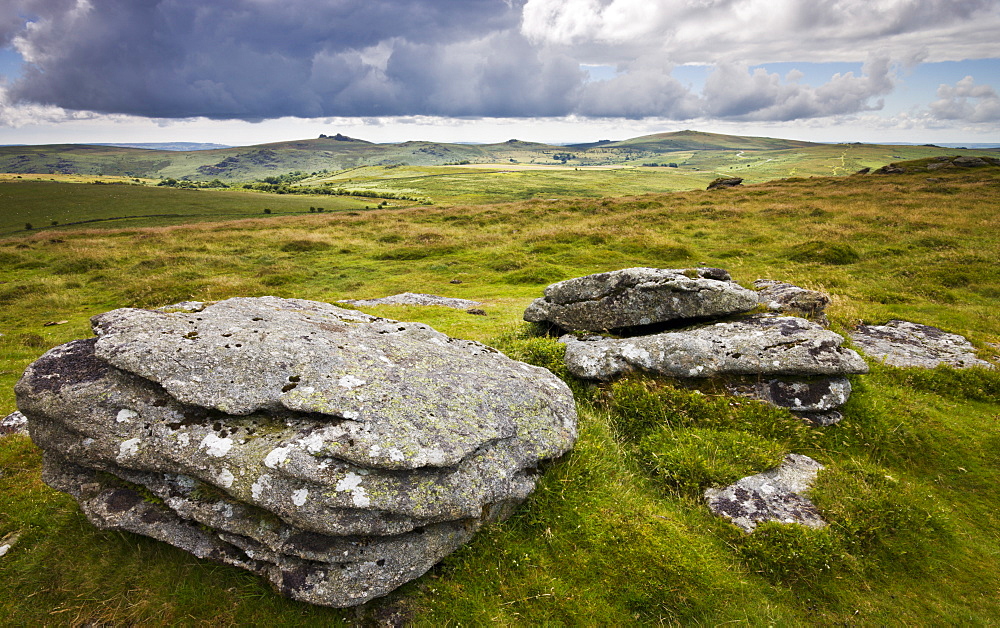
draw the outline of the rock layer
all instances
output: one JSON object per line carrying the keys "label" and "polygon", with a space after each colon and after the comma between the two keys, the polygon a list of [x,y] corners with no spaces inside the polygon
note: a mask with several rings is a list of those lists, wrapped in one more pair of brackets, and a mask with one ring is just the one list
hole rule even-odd
{"label": "rock layer", "polygon": [[827,525],[814,505],[804,494],[811,486],[823,465],[807,456],[789,453],[779,468],[760,474],[746,477],[727,487],[720,489],[706,489],[704,496],[712,512],[731,520],[733,524],[750,533],[761,523],[769,521],[800,524],[814,528],[821,528]]}
{"label": "rock layer", "polygon": [[725,270],[713,268],[680,269],[629,268],[571,279],[550,285],[545,289],[543,298],[536,299],[524,312],[524,320],[531,322],[546,322],[567,330],[588,331],[604,331],[694,319],[712,318],[749,311],[757,305],[757,294],[736,284]]}
{"label": "rock layer", "polygon": [[976,357],[976,351],[973,345],[961,335],[948,333],[935,327],[899,320],[891,320],[883,325],[861,325],[850,334],[853,341],[866,354],[891,366],[906,367],[934,368],[941,364],[958,368],[980,367],[985,368],[993,368],[992,364]]}
{"label": "rock layer", "polygon": [[45,481],[73,495],[94,524],[149,535],[204,557],[220,560],[264,575],[287,597],[336,607],[360,604],[417,577],[472,536],[485,521],[503,518],[533,490],[538,464],[568,451],[575,438],[575,406],[569,389],[548,371],[511,360],[485,345],[452,339],[426,326],[381,319],[316,302],[266,297],[229,300],[180,312],[122,309],[93,318],[96,339],[74,341],[50,351],[29,367],[17,387],[19,408],[29,417],[34,441],[45,451]]}
{"label": "rock layer", "polygon": [[844,340],[841,336],[805,319],[784,316],[754,315],[740,320],[716,323],[690,329],[622,339],[590,337],[583,339],[565,335],[567,368],[577,377],[607,381],[636,370],[672,377],[689,378],[704,378],[724,375],[747,376],[836,376],[869,371],[866,362],[854,352],[841,347]]}

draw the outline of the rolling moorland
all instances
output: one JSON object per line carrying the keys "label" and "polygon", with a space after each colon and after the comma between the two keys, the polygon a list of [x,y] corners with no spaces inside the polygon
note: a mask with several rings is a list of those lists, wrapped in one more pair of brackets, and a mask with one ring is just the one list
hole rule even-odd
{"label": "rolling moorland", "polygon": [[[549,198],[516,190],[502,203],[391,200],[389,208],[380,199],[126,185],[64,183],[13,176],[0,190],[24,214],[0,227],[0,412],[14,410],[13,386],[24,367],[51,346],[90,335],[88,317],[114,308],[270,294],[331,302],[413,291],[479,300],[487,317],[439,307],[381,306],[364,310],[388,318],[422,321],[450,335],[484,341],[517,358],[548,367],[568,380],[578,397],[581,436],[574,451],[548,467],[535,492],[508,521],[488,528],[421,578],[358,610],[317,608],[280,598],[255,576],[200,560],[148,538],[93,529],[69,498],[40,482],[40,453],[25,436],[0,438],[0,537],[19,531],[19,541],[0,561],[0,615],[25,624],[347,624],[391,621],[421,624],[870,624],[991,623],[1000,613],[1000,507],[1000,372],[900,369],[872,363],[872,374],[851,378],[855,390],[841,424],[817,429],[762,404],[631,379],[598,388],[572,379],[560,364],[562,345],[519,319],[524,308],[549,282],[630,266],[727,268],[744,286],[761,277],[784,280],[834,295],[829,314],[835,331],[899,317],[968,336],[987,360],[999,358],[1000,167],[927,169],[928,154],[896,175],[791,176],[726,190],[659,191],[623,187],[602,197],[592,181],[575,195],[570,178]],[[768,468],[790,450],[825,463],[812,496],[830,525],[821,531],[770,523],[748,536],[707,512],[700,491]],[[849,162],[848,172],[897,160]],[[70,225],[65,223],[144,214],[154,215]],[[929,147],[890,147],[897,154]]]}

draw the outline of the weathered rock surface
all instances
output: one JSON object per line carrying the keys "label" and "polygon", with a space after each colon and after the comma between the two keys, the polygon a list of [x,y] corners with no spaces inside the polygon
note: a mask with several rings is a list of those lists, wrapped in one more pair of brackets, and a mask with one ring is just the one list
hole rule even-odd
{"label": "weathered rock surface", "polygon": [[734,283],[726,270],[711,268],[679,269],[630,268],[571,279],[550,285],[544,291],[545,296],[534,301],[525,311],[524,320],[531,322],[547,322],[568,330],[601,331],[635,327],[681,320],[716,317],[749,311],[757,305],[757,294]]}
{"label": "weathered rock surface", "polygon": [[12,434],[28,434],[27,418],[19,411],[15,411],[0,420],[0,436]]}
{"label": "weathered rock surface", "polygon": [[720,489],[707,489],[704,495],[710,509],[716,514],[730,519],[733,524],[750,534],[759,524],[769,521],[800,524],[813,528],[820,528],[827,525],[812,502],[805,496],[823,465],[807,456],[789,453],[779,468],[760,474],[746,477],[727,487]]}
{"label": "weathered rock surface", "polygon": [[980,367],[993,368],[990,363],[977,358],[974,346],[963,336],[945,332],[935,327],[899,320],[891,320],[883,325],[860,325],[850,335],[854,343],[866,354],[891,366],[904,367],[934,368],[942,364],[958,368]]}
{"label": "weathered rock surface", "polygon": [[761,279],[754,281],[754,286],[758,291],[759,302],[773,312],[778,312],[812,319],[824,325],[828,325],[825,315],[825,309],[831,302],[830,296],[822,292],[807,289],[780,281]]}
{"label": "weathered rock surface", "polygon": [[129,530],[163,540],[201,556],[249,569],[268,578],[281,593],[299,600],[333,606],[356,606],[419,576],[471,537],[484,522],[506,517],[533,489],[539,463],[566,453],[575,439],[575,403],[566,385],[546,370],[517,362],[482,344],[452,339],[422,324],[390,321],[316,302],[265,297],[229,300],[177,312],[124,309],[93,317],[96,339],[75,341],[52,349],[29,367],[16,388],[19,407],[30,419],[32,439],[45,451],[44,480],[76,497],[90,520],[100,527]]}
{"label": "weathered rock surface", "polygon": [[750,316],[740,320],[710,324],[694,328],[645,336],[619,339],[592,337],[581,339],[565,335],[561,340],[567,345],[566,362],[568,368],[576,377],[607,381],[634,370],[681,378],[702,378],[724,375],[751,376],[834,376],[868,372],[868,366],[856,352],[841,347],[844,339],[836,333],[824,329],[817,324],[800,318],[762,314]]}
{"label": "weathered rock surface", "polygon": [[482,305],[480,302],[464,299],[417,293],[406,292],[381,298],[361,300],[342,300],[337,302],[361,306],[398,305],[441,306],[462,309],[476,308]]}

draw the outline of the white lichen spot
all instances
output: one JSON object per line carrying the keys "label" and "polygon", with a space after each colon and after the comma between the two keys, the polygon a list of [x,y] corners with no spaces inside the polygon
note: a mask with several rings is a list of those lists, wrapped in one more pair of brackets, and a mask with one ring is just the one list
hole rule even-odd
{"label": "white lichen spot", "polygon": [[287,462],[288,454],[290,447],[287,446],[283,447],[278,447],[272,450],[264,459],[264,465],[269,468],[275,469]]}
{"label": "white lichen spot", "polygon": [[446,460],[446,454],[443,450],[437,449],[429,449],[431,450],[426,450],[420,458],[425,464],[429,464],[439,466],[444,464]]}
{"label": "white lichen spot", "polygon": [[341,377],[338,381],[338,385],[349,390],[365,385],[367,382],[350,374]]}
{"label": "white lichen spot", "polygon": [[270,478],[266,475],[262,475],[255,481],[251,487],[251,496],[254,501],[259,501],[265,491],[270,490]]}
{"label": "white lichen spot", "polygon": [[302,395],[309,395],[315,392],[315,388],[311,386],[302,386],[294,389],[297,394]]}
{"label": "white lichen spot", "polygon": [[404,460],[405,456],[402,451],[397,448],[392,448],[388,450],[388,454],[391,461],[400,462]]}
{"label": "white lichen spot", "polygon": [[229,438],[221,438],[214,434],[207,434],[198,447],[205,449],[207,454],[214,457],[220,457],[224,456],[229,452],[233,445],[233,440]]}
{"label": "white lichen spot", "polygon": [[138,452],[141,439],[137,438],[133,438],[125,441],[120,444],[119,453],[117,457],[119,459],[135,456]]}
{"label": "white lichen spot", "polygon": [[393,365],[393,363],[390,359],[383,355],[379,355],[381,356],[378,356],[379,360],[388,365]]}
{"label": "white lichen spot", "polygon": [[179,446],[183,447],[187,447],[190,443],[189,434],[187,433],[181,433],[177,438],[177,442]]}
{"label": "white lichen spot", "polygon": [[316,431],[298,441],[309,453],[314,454],[319,452],[322,448],[325,442],[322,431]]}
{"label": "white lichen spot", "polygon": [[235,477],[232,472],[227,469],[223,469],[217,476],[217,480],[220,486],[224,488],[230,488],[235,480]]}
{"label": "white lichen spot", "polygon": [[346,476],[338,482],[335,490],[339,492],[343,492],[347,491],[351,492],[353,504],[357,507],[368,507],[370,504],[370,500],[366,493],[365,487],[360,486],[363,479],[361,476],[349,471]]}
{"label": "white lichen spot", "polygon": [[136,412],[129,409],[121,409],[118,413],[115,420],[119,423],[126,423],[132,421],[130,420],[140,415]]}
{"label": "white lichen spot", "polygon": [[306,503],[309,493],[308,489],[297,489],[292,494],[292,502],[295,506],[300,507]]}
{"label": "white lichen spot", "polygon": [[368,453],[370,458],[374,458],[378,457],[381,451],[381,447],[377,444],[373,444],[370,448]]}
{"label": "white lichen spot", "polygon": [[92,438],[87,438],[83,439],[82,444],[85,447],[89,447],[93,446],[96,441]]}
{"label": "white lichen spot", "polygon": [[342,413],[343,418],[350,420],[357,420],[359,416],[357,412],[350,411],[346,411]]}

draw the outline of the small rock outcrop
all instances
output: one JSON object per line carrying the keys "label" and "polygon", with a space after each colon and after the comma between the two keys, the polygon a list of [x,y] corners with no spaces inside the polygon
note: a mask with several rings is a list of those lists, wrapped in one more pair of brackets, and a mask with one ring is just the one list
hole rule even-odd
{"label": "small rock outcrop", "polygon": [[731,188],[742,185],[743,179],[739,177],[719,177],[714,180],[707,186],[707,190]]}
{"label": "small rock outcrop", "polygon": [[873,172],[876,174],[905,174],[906,170],[902,167],[895,164],[890,164],[881,167]]}
{"label": "small rock outcrop", "polygon": [[752,533],[759,524],[770,521],[801,524],[812,528],[821,528],[827,525],[812,502],[805,495],[824,466],[807,456],[789,453],[779,468],[760,474],[746,477],[727,487],[720,489],[709,488],[705,491],[704,496],[711,511],[716,514],[730,519],[732,523],[748,533]]}
{"label": "small rock outcrop", "polygon": [[757,305],[757,294],[732,281],[728,272],[717,268],[673,269],[644,268],[640,267],[596,274],[555,283],[545,289],[543,298],[536,299],[525,311],[524,320],[531,322],[545,322],[569,331],[607,331],[694,319],[712,318],[749,311]]}
{"label": "small rock outcrop", "polygon": [[956,368],[982,367],[993,368],[992,364],[976,357],[976,349],[964,336],[945,332],[937,327],[899,320],[891,320],[883,325],[860,325],[850,333],[852,341],[866,354],[891,366],[902,367],[934,368],[942,364]]}
{"label": "small rock outcrop", "polygon": [[828,322],[825,315],[825,308],[831,303],[831,297],[825,293],[804,288],[783,282],[764,279],[759,279],[754,282],[754,286],[758,291],[758,301],[769,310],[775,312],[808,318],[828,327]]}
{"label": "small rock outcrop", "polygon": [[465,310],[481,306],[481,302],[465,299],[417,293],[406,292],[377,299],[343,300],[337,302],[359,306],[398,305],[441,306]]}
{"label": "small rock outcrop", "polygon": [[95,526],[145,534],[201,556],[244,568],[267,578],[280,593],[301,601],[340,607],[363,603],[417,577],[469,539],[484,522],[505,518],[533,489],[540,462],[565,454],[576,438],[575,403],[567,386],[547,370],[514,361],[482,344],[450,338],[422,324],[391,321],[317,302],[262,296],[158,311],[121,308],[93,318],[95,337],[55,347],[29,366],[16,387],[19,408],[29,418],[32,439],[44,452],[43,480],[74,497]]}

